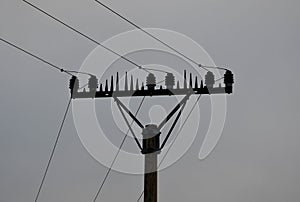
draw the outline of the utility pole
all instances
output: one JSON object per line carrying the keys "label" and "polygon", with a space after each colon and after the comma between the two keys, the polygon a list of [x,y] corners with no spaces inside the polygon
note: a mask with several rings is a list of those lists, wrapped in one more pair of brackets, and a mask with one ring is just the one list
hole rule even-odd
{"label": "utility pole", "polygon": [[[195,82],[193,84],[193,77],[190,73],[189,84],[187,82],[187,78],[186,71],[184,71],[184,80],[183,87],[180,87],[179,81],[177,81],[177,85],[175,89],[175,78],[172,73],[167,73],[165,81],[165,88],[162,87],[156,88],[156,79],[153,73],[149,73],[146,79],[146,86],[138,86],[138,79],[134,90],[133,77],[131,77],[130,86],[128,83],[127,72],[125,76],[125,84],[124,89],[121,90],[119,86],[119,74],[116,75],[116,83],[114,84],[113,76],[111,76],[110,83],[106,80],[104,90],[102,84],[98,85],[98,80],[96,76],[90,75],[88,85],[89,91],[84,90],[79,91],[79,79],[74,75],[70,80],[70,87],[72,99],[83,99],[90,98],[94,99],[99,98],[113,98],[115,101],[119,110],[123,117],[138,146],[145,158],[144,165],[144,202],[158,202],[158,178],[157,173],[158,165],[157,158],[161,150],[163,149],[183,111],[190,96],[195,95],[231,94],[232,92],[234,81],[232,71],[225,69],[226,71],[224,75],[224,86],[220,83],[218,87],[215,87],[215,81],[214,74],[209,71],[205,77],[205,86],[202,80],[199,87],[197,76],[195,78]],[[157,125],[153,124],[143,125],[134,115],[121,101],[119,98],[126,97],[133,97],[146,96],[150,97],[157,96],[172,96],[175,95],[184,95],[182,99],[172,110],[161,123]],[[132,119],[142,130],[142,145],[139,141],[127,119],[124,112],[126,112]],[[160,140],[161,130],[165,125],[176,113],[178,112],[162,144],[160,144]]]}
{"label": "utility pole", "polygon": [[157,171],[157,157],[160,151],[160,132],[157,127],[157,125],[152,124],[150,125],[146,125],[146,126],[142,133],[143,137],[143,148],[142,153],[143,153],[145,157],[144,172],[144,201],[147,202],[157,202],[157,184],[158,180]]}

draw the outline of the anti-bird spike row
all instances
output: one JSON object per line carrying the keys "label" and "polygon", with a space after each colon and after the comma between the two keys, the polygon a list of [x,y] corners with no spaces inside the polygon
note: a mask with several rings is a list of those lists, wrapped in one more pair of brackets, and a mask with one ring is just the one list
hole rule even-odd
{"label": "anti-bird spike row", "polygon": [[111,76],[110,81],[110,86],[108,83],[108,79],[105,80],[105,87],[101,83],[98,90],[98,80],[96,76],[90,75],[88,83],[89,91],[81,90],[79,87],[79,80],[76,76],[72,76],[69,86],[71,93],[73,99],[82,98],[95,98],[118,97],[158,96],[182,95],[193,94],[201,94],[205,95],[220,94],[231,94],[233,90],[234,79],[233,74],[230,70],[226,70],[224,76],[224,80],[223,85],[221,82],[217,87],[215,84],[215,75],[210,71],[206,73],[204,81],[202,79],[199,86],[198,82],[198,78],[196,75],[193,82],[193,74],[189,72],[189,83],[187,80],[187,72],[188,71],[184,70],[183,75],[183,86],[178,79],[176,83],[176,88],[174,88],[175,84],[175,76],[171,73],[167,73],[165,77],[165,86],[157,86],[155,74],[149,73],[146,77],[146,82],[139,86],[139,81],[137,77],[134,89],[134,79],[132,75],[130,77],[130,82],[128,79],[128,74],[129,73],[125,72],[125,84],[124,89],[120,89],[119,81],[119,72],[116,73],[115,84],[113,76]]}

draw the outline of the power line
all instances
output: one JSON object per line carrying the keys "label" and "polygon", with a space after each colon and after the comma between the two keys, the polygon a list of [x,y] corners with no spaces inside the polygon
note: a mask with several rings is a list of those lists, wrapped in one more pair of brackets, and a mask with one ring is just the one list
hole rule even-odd
{"label": "power line", "polygon": [[[105,183],[105,181],[106,181],[109,174],[110,173],[113,166],[117,158],[124,143],[127,137],[130,130],[131,129],[128,129],[123,139],[115,156],[105,176],[101,184],[99,189],[96,194],[93,200],[93,202],[97,202],[96,201]],[[140,103],[138,108],[135,114],[136,117],[144,101],[145,97],[145,95],[142,99],[141,103]],[[131,125],[135,122],[133,121],[132,120]]]}
{"label": "power line", "polygon": [[132,21],[131,21],[127,18],[122,15],[108,6],[98,0],[94,0],[103,7],[110,11],[124,20],[135,27],[143,32],[149,36],[167,47],[180,55],[193,63],[198,66],[202,68],[207,71],[209,71],[208,69],[197,62],[191,58],[182,53],[171,46],[157,37],[152,34],[141,27]]}
{"label": "power line", "polygon": [[57,135],[53,148],[51,152],[50,157],[47,164],[42,180],[37,192],[35,199],[35,202],[37,202],[40,195],[41,190],[44,184],[45,179],[47,174],[52,160],[54,155],[55,150],[57,146],[59,138],[60,138],[62,129],[65,122],[66,118],[71,102],[72,98],[70,98],[65,112]]}
{"label": "power line", "polygon": [[69,75],[73,76],[73,74],[71,74],[68,70],[64,70],[64,69],[58,66],[53,64],[38,56],[33,54],[26,50],[6,40],[2,38],[0,38],[1,41],[21,51],[35,58],[36,59],[37,59],[42,62],[49,65],[50,66],[60,71]]}
{"label": "power line", "polygon": [[22,1],[39,11],[46,15],[52,19],[70,29],[80,35],[91,41],[96,44],[102,47],[112,53],[116,55],[130,63],[134,65],[140,69],[141,69],[149,73],[149,71],[144,69],[141,65],[139,65],[126,57],[120,54],[108,47],[104,45],[87,35],[83,33],[71,26],[57,18],[52,15],[48,13],[44,10],[25,0],[22,0]]}
{"label": "power line", "polygon": [[[174,144],[176,140],[183,128],[191,114],[199,101],[202,95],[200,94],[195,102],[192,107],[192,108],[188,114],[188,115],[179,129],[177,133],[174,138],[174,139],[171,143],[162,159],[161,160],[158,167],[160,167],[163,162],[165,159],[171,148]],[[144,193],[144,192],[143,190],[141,194],[140,194],[138,199],[137,202],[139,202],[142,197]]]}

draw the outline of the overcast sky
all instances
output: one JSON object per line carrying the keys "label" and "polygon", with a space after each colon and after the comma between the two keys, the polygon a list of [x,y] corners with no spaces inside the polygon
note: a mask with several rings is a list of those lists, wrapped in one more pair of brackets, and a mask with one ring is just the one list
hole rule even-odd
{"label": "overcast sky", "polygon": [[[248,202],[298,202],[300,198],[300,156],[300,112],[299,108],[300,98],[298,86],[299,81],[300,25],[300,2],[296,0],[247,0],[242,1],[234,0],[188,0],[182,1],[166,0],[162,1],[156,0],[148,1],[142,0],[104,1],[143,27],[149,27],[169,29],[185,34],[203,46],[217,64],[230,67],[236,75],[234,94],[227,99],[227,117],[221,140],[211,155],[203,161],[198,160],[199,150],[209,118],[205,118],[207,99],[200,103],[204,111],[202,128],[192,146],[180,161],[159,174],[159,201]],[[69,97],[68,82],[69,77],[1,42],[0,43],[1,66],[0,83],[0,202],[33,202],[39,185]],[[67,69],[79,69],[84,58],[97,46],[43,15],[19,0],[0,0],[0,36]],[[107,169],[92,158],[82,145],[76,133],[72,115],[70,112],[68,117],[43,189],[39,202],[87,202],[92,200]],[[32,0],[32,2],[82,31],[101,41],[133,28],[96,4],[93,0],[85,1],[63,0]],[[130,175],[112,171],[98,201],[136,201],[142,189],[143,179],[141,175]]]}

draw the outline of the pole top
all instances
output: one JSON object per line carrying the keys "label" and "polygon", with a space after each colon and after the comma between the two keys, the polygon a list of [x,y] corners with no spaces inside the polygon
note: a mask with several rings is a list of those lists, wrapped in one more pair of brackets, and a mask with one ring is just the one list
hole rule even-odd
{"label": "pole top", "polygon": [[146,125],[142,132],[143,138],[145,139],[150,138],[157,135],[160,135],[161,132],[159,130],[157,125],[155,124],[150,124]]}

